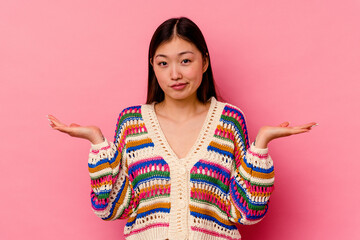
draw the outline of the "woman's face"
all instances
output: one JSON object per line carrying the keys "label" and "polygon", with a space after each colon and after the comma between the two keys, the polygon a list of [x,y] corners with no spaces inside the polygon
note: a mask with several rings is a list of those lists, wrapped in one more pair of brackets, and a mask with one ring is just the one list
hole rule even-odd
{"label": "woman's face", "polygon": [[165,94],[165,99],[170,98],[177,100],[191,99],[196,100],[196,92],[201,83],[203,74],[206,70],[208,65],[207,59],[204,60],[201,53],[194,44],[184,40],[178,37],[174,37],[170,42],[162,43],[157,49],[152,60],[152,64],[156,77],[161,88]]}

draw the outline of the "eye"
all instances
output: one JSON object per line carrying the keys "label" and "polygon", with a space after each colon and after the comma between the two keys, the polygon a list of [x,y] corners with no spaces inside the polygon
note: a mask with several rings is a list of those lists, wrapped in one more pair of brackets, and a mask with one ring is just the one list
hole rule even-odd
{"label": "eye", "polygon": [[165,62],[159,62],[158,65],[161,66],[166,66],[168,64]]}
{"label": "eye", "polygon": [[186,64],[192,62],[188,59],[184,59],[185,60],[181,60],[183,61],[181,62]]}

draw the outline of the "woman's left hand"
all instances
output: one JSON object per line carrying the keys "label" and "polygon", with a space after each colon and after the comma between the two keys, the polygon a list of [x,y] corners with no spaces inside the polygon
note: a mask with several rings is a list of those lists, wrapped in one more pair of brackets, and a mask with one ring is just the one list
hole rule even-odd
{"label": "woman's left hand", "polygon": [[309,132],[313,126],[317,126],[317,123],[313,122],[307,124],[296,126],[291,127],[289,126],[289,122],[284,122],[278,126],[265,126],[261,127],[256,138],[255,142],[255,146],[258,148],[267,148],[268,143],[272,140],[274,139],[302,133]]}

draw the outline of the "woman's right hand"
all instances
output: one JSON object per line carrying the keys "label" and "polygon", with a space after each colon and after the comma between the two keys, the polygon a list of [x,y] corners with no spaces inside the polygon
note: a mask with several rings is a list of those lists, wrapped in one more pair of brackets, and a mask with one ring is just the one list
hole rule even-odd
{"label": "woman's right hand", "polygon": [[105,140],[101,131],[99,127],[95,126],[81,126],[77,124],[73,123],[68,126],[68,125],[62,123],[52,115],[47,115],[48,119],[50,122],[50,126],[54,129],[67,134],[73,137],[83,138],[89,140],[92,144],[96,144],[101,143]]}

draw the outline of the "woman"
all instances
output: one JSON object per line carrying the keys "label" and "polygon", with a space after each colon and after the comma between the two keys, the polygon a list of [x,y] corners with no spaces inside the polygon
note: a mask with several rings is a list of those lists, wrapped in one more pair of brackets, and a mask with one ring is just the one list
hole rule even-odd
{"label": "woman", "polygon": [[147,104],[127,107],[119,114],[114,141],[108,143],[97,126],[82,127],[76,124],[66,125],[49,115],[50,124],[52,128],[76,137],[88,139],[91,143],[89,158],[89,168],[92,189],[91,200],[94,212],[105,221],[128,217],[124,232],[126,239],[241,239],[235,223],[252,224],[260,221],[267,211],[270,194],[273,190],[274,174],[272,160],[268,154],[267,144],[274,139],[300,133],[308,132],[315,123],[292,127],[286,122],[277,127],[265,126],[260,129],[254,143],[250,144],[244,116],[240,109],[231,104],[218,101],[214,84],[209,53],[203,36],[199,28],[188,18],[172,18],[159,25],[152,38],[149,50],[149,70]]}

